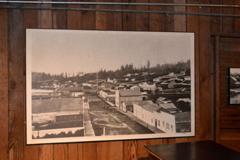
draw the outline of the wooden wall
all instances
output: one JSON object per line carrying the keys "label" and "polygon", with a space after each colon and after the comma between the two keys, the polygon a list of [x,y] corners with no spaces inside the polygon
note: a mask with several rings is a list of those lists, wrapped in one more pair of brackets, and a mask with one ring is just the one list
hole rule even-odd
{"label": "wooden wall", "polygon": [[[10,9],[0,9],[0,123],[1,121],[0,130],[0,159],[3,160],[72,160],[135,160],[140,157],[146,157],[147,154],[143,147],[144,145],[183,142],[214,139],[213,96],[213,67],[213,47],[211,37],[211,32],[215,32],[240,33],[240,18],[200,16],[192,15],[171,15],[161,14],[101,12],[79,11],[34,10]],[[25,95],[25,74],[26,28],[40,28],[91,30],[113,30],[136,31],[186,32],[195,32],[195,75],[196,95],[195,99],[196,115],[196,136],[189,138],[180,138],[118,141],[104,142],[74,143],[68,144],[26,145],[26,133],[25,112],[26,108]],[[203,13],[209,12],[216,13],[222,13],[239,14],[239,9],[234,9],[187,7],[131,6],[114,6],[113,9],[133,9],[157,11],[157,10],[180,11]],[[212,4],[240,4],[235,0],[137,0],[113,0],[110,2],[130,2],[152,3],[160,2],[167,3]],[[96,8],[111,8],[104,6],[93,6]],[[68,0],[72,2],[78,0]],[[100,2],[104,0],[94,0]],[[69,6],[72,7],[80,7],[78,6]],[[88,6],[82,6],[87,8]]]}

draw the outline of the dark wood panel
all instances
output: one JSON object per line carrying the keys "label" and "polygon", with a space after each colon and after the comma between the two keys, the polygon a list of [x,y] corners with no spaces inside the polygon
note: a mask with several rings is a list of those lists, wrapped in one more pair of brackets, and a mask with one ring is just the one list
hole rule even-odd
{"label": "dark wood panel", "polygon": [[[39,23],[39,28],[49,29],[52,28],[53,24],[52,23],[52,11],[50,10],[38,10],[39,14],[39,19],[38,17]],[[53,5],[47,4],[42,4],[41,7],[46,8],[50,7]],[[47,0],[42,0],[45,1],[49,1]]]}
{"label": "dark wood panel", "polygon": [[[135,31],[136,29],[136,13],[134,13],[124,12],[123,15],[123,30],[126,31]],[[136,7],[134,6],[123,6],[123,10],[135,10]],[[135,0],[122,0],[122,2],[127,3],[133,3],[137,1]]]}
{"label": "dark wood panel", "polygon": [[[109,14],[112,14],[108,12],[96,12],[96,30],[108,30],[109,26]],[[108,9],[109,7],[110,6],[102,5],[97,5],[96,8],[99,9]],[[105,0],[96,0],[96,2],[108,2]]]}
{"label": "dark wood panel", "polygon": [[[81,29],[86,30],[91,30],[95,29],[95,12],[89,11],[82,11],[81,14],[81,19],[82,23],[81,21],[82,26]],[[94,6],[88,7],[90,6],[84,5],[82,5],[82,8],[95,8]],[[87,0],[83,0],[82,2],[87,2]]]}
{"label": "dark wood panel", "polygon": [[[210,86],[213,86],[212,78],[213,68],[213,52],[211,52],[211,39],[209,35],[210,35],[210,20],[208,17],[204,17],[200,16],[199,19],[199,42],[198,46],[199,45],[200,46],[199,50],[201,54],[199,58],[199,65],[201,65],[201,67],[199,67],[199,85],[201,86],[199,89],[199,93],[201,98],[199,103],[200,109],[198,113],[199,114],[204,113],[204,118],[200,120],[201,126],[201,127],[205,128],[205,130],[201,130],[201,138],[211,139],[212,135],[213,124],[208,124],[206,123],[212,122],[212,118],[213,110],[211,106],[212,106],[212,99],[211,97],[213,88]],[[200,7],[199,12],[209,12],[209,8],[201,8]],[[207,4],[211,2],[208,0],[200,0],[199,3],[202,4]],[[206,28],[204,30],[200,29],[202,28]]]}
{"label": "dark wood panel", "polygon": [[[122,30],[123,25],[123,21],[122,17],[123,13],[121,12],[111,12],[109,15],[109,30]],[[110,7],[112,8],[110,9],[120,10],[124,7],[121,6],[115,5]],[[122,0],[121,0],[113,0],[110,2],[117,2],[115,3],[122,2]]]}
{"label": "dark wood panel", "polygon": [[222,140],[221,143],[222,144],[227,147],[237,151],[238,152],[240,152],[240,140]]}
{"label": "dark wood panel", "polygon": [[0,120],[1,124],[0,129],[1,130],[0,139],[1,143],[0,144],[1,151],[0,152],[0,159],[8,159],[8,19],[7,10],[0,10],[0,36],[0,86],[1,84],[0,91]]}
{"label": "dark wood panel", "polygon": [[[149,14],[149,30],[152,31],[161,31],[162,29],[162,15],[160,14]],[[154,11],[160,11],[162,7],[160,6],[149,6],[149,10]],[[149,3],[160,3],[163,1],[161,0],[149,0]]]}
{"label": "dark wood panel", "polygon": [[[222,17],[211,17],[211,31],[214,32],[222,32]],[[212,7],[211,9],[211,13],[216,14],[221,14],[222,12],[222,8],[216,8]],[[221,5],[222,2],[218,0],[211,0],[212,5],[213,4],[216,4]]]}
{"label": "dark wood panel", "polygon": [[[240,33],[240,18],[235,18],[234,21],[234,32],[236,33]],[[239,15],[240,13],[240,9],[238,8],[237,7],[234,11],[235,14]],[[235,5],[240,5],[240,1],[235,1]]]}
{"label": "dark wood panel", "polygon": [[[68,11],[67,14],[67,28],[70,29],[81,29],[82,24],[81,15],[81,11],[75,11],[71,10],[73,11]],[[69,5],[69,8],[79,8],[82,6],[80,5]],[[77,2],[77,0],[67,0],[70,2]]]}
{"label": "dark wood panel", "polygon": [[[139,31],[149,31],[149,14],[147,13],[139,13],[141,14],[136,14],[136,30]],[[136,10],[148,10],[148,6],[138,6],[137,5]],[[148,0],[139,0],[136,2],[141,3],[148,3]]]}
{"label": "dark wood panel", "polygon": [[25,95],[22,93],[25,93],[25,63],[24,65],[25,59],[25,31],[23,27],[23,11],[17,9],[15,10],[10,10],[9,13],[9,34],[9,118],[9,159],[24,159],[25,133],[24,135],[25,125]]}
{"label": "dark wood panel", "polygon": [[[174,15],[174,31],[178,32],[177,31],[183,32],[186,31],[186,15]],[[174,11],[177,12],[186,12],[186,7],[182,6],[183,7],[176,6],[175,8],[174,6]],[[186,2],[186,0],[174,0],[174,3],[177,4],[185,4]]]}
{"label": "dark wood panel", "polygon": [[[234,31],[234,18],[232,17],[223,17],[222,26],[223,27],[222,31],[225,32],[230,32],[230,33]],[[234,13],[234,9],[232,8],[223,8],[222,10],[223,14],[232,14]],[[222,3],[228,5],[232,5],[234,4],[234,0],[222,0]]]}
{"label": "dark wood panel", "polygon": [[[23,14],[24,29],[31,28],[38,28],[38,11],[36,10],[25,10],[24,9]],[[27,160],[31,160],[35,159],[37,160],[39,157],[38,152],[39,150],[38,145],[28,145],[30,146],[25,145],[24,150],[24,159]],[[30,4],[29,4],[25,6],[28,7],[34,6]],[[23,64],[25,65],[26,63],[24,60]],[[25,120],[26,123],[26,116],[24,116]],[[26,112],[26,107],[24,107],[25,109],[25,114]],[[26,132],[23,134],[26,135]],[[24,34],[26,34],[25,31]],[[26,140],[23,141],[26,142]]]}

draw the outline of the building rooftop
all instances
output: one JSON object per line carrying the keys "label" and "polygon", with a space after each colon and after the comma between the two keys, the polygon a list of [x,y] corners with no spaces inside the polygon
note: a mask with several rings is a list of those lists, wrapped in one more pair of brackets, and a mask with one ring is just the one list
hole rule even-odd
{"label": "building rooftop", "polygon": [[120,90],[119,93],[121,97],[135,96],[142,96],[140,91],[138,90]]}

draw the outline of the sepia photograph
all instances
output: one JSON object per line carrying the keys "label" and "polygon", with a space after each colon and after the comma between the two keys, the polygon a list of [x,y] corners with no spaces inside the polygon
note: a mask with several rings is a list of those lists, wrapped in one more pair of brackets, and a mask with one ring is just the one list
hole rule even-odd
{"label": "sepia photograph", "polygon": [[229,68],[229,73],[228,77],[229,83],[229,104],[240,104],[240,68]]}
{"label": "sepia photograph", "polygon": [[[160,32],[104,31],[74,30],[40,29],[26,29],[26,92],[27,102],[26,106],[27,132],[27,144],[63,143],[76,142],[103,141],[138,139],[180,137],[190,137],[195,135],[195,129],[194,52],[194,34],[182,32]],[[237,82],[232,86],[232,81],[237,80],[239,75],[231,69],[230,72],[232,77],[230,85],[231,95],[231,103],[239,103]]]}

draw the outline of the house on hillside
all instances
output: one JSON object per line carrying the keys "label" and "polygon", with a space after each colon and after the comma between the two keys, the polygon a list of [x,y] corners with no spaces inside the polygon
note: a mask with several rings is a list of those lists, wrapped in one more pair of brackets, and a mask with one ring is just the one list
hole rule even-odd
{"label": "house on hillside", "polygon": [[115,102],[116,106],[122,110],[123,110],[123,102],[128,102],[141,101],[142,99],[142,95],[140,91],[138,90],[133,90],[127,89],[129,90],[116,90],[115,93]]}
{"label": "house on hillside", "polygon": [[76,97],[80,97],[84,94],[83,89],[82,87],[62,87],[60,88],[59,88],[57,92],[61,94],[61,97],[65,98]]}
{"label": "house on hillside", "polygon": [[152,91],[157,89],[156,84],[153,82],[143,82],[139,84],[139,87],[146,91]]}

